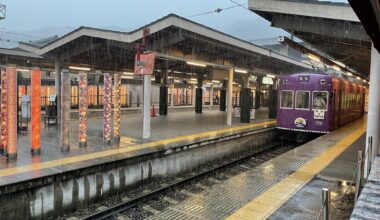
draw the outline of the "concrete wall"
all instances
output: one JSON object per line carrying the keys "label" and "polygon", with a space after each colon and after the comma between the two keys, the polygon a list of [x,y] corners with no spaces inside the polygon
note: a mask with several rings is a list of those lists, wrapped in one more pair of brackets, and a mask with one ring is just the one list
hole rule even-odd
{"label": "concrete wall", "polygon": [[132,189],[144,181],[151,181],[157,178],[163,177],[172,176],[201,165],[207,162],[216,161],[244,151],[258,152],[263,150],[267,147],[269,142],[276,138],[276,131],[272,128],[262,130],[228,137],[223,137],[202,142],[196,144],[179,146],[153,155],[140,157],[138,160],[129,161],[125,160],[117,163],[113,163],[112,166],[103,166],[100,172],[91,172],[91,168],[84,172],[78,171],[78,173],[84,173],[84,175],[73,178],[69,176],[60,181],[37,188],[13,193],[0,196],[0,219],[44,219],[54,217],[68,211],[72,211],[76,208],[83,207],[108,195]]}

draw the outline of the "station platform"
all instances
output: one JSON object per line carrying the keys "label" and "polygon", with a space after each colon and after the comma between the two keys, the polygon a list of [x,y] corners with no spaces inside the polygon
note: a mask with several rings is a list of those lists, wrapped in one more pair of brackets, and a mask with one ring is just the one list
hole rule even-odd
{"label": "station platform", "polygon": [[[303,145],[278,156],[262,164],[243,172],[190,197],[184,201],[148,218],[149,219],[235,219],[243,220],[258,219],[317,219],[321,206],[321,189],[335,180],[339,180],[338,185],[351,178],[355,170],[357,155],[356,150],[363,148],[365,144],[366,118],[362,118]],[[322,181],[314,192],[310,189],[312,182],[321,180],[318,178],[324,178],[329,181]],[[332,200],[337,199],[340,193],[332,192]],[[341,219],[335,216],[331,219]]]}
{"label": "station platform", "polygon": [[[93,166],[109,163],[115,161],[142,156],[165,150],[169,150],[173,147],[187,145],[204,140],[213,139],[226,135],[263,128],[274,127],[276,121],[267,119],[267,110],[258,111],[257,119],[248,124],[243,124],[239,123],[238,118],[234,118],[232,126],[226,126],[226,113],[215,110],[204,110],[202,114],[196,114],[193,112],[174,112],[166,116],[158,116],[151,119],[151,129],[152,137],[148,140],[140,138],[142,133],[142,117],[138,115],[121,116],[121,139],[119,144],[104,145],[102,139],[102,133],[103,123],[102,118],[94,118],[88,119],[88,143],[87,147],[78,147],[78,140],[79,126],[77,120],[70,120],[70,141],[71,143],[69,152],[61,152],[59,145],[59,126],[49,127],[41,126],[41,155],[32,156],[30,152],[30,131],[19,134],[18,139],[18,157],[16,161],[7,161],[5,157],[1,157],[0,164],[0,193],[7,193],[28,187],[33,187],[41,183],[41,178],[46,177],[50,177],[70,171],[74,171]],[[17,183],[24,183],[24,186],[16,187],[12,186]],[[55,181],[45,179],[44,181],[51,182]],[[32,180],[36,180],[35,184]]]}

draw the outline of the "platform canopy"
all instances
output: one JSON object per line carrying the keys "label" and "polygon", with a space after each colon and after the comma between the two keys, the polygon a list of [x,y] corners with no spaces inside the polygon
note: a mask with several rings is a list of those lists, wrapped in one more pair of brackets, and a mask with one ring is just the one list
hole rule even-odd
{"label": "platform canopy", "polygon": [[273,27],[281,28],[312,45],[317,49],[323,52],[357,72],[364,77],[368,77],[370,66],[370,59],[371,41],[359,20],[349,4],[332,2],[321,2],[313,0],[249,0],[249,9],[253,11],[270,22]]}
{"label": "platform canopy", "polygon": [[[312,70],[311,65],[276,53],[248,42],[223,33],[173,14],[171,14],[132,32],[121,32],[85,27],[81,27],[67,34],[44,45],[39,45],[28,43],[19,43],[20,49],[31,52],[48,59],[62,59],[63,67],[72,65],[88,67],[94,70],[111,71],[125,71],[132,70],[136,51],[136,43],[142,41],[143,28],[149,28],[148,45],[147,49],[157,52],[156,69],[174,70],[179,74],[190,73],[202,70],[227,70],[230,63],[239,68],[246,69],[258,74],[263,73],[284,74]],[[207,68],[196,67],[185,64],[188,61],[196,61],[206,64]]]}
{"label": "platform canopy", "polygon": [[380,52],[380,1],[378,0],[362,1],[348,0],[353,9],[358,16],[365,29],[367,33],[371,38],[373,43],[374,43],[375,48]]}

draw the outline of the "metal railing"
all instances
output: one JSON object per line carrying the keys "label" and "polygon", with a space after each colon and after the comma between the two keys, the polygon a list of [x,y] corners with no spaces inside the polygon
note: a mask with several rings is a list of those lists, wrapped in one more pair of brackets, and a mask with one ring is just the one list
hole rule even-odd
{"label": "metal railing", "polygon": [[[367,178],[371,170],[372,160],[372,135],[368,139],[368,146],[365,152],[365,155],[363,159],[363,152],[358,150],[358,155],[356,167],[351,179],[348,188],[344,192],[338,199],[332,200],[330,196],[331,193],[329,189],[323,188],[322,191],[322,204],[320,209],[316,217],[317,220],[321,219],[322,215],[324,220],[329,220],[330,215],[331,205],[337,206],[343,199],[353,187],[353,183],[355,182],[355,198],[354,202],[356,203],[360,195],[361,189],[363,185],[363,179],[364,174],[363,170],[365,161],[368,159],[366,173]],[[356,180],[354,180],[356,176]]]}

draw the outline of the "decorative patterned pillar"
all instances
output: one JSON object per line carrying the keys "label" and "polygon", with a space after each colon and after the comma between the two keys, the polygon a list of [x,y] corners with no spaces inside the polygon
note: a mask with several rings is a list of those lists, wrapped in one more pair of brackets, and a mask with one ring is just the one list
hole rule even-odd
{"label": "decorative patterned pillar", "polygon": [[6,76],[7,84],[7,151],[6,155],[8,160],[12,160],[17,158],[17,72],[16,67],[7,67],[7,78]]}
{"label": "decorative patterned pillar", "polygon": [[83,147],[87,146],[87,114],[88,100],[87,79],[87,74],[82,72],[80,73],[79,74],[79,147]]}
{"label": "decorative patterned pillar", "polygon": [[114,139],[118,144],[120,141],[120,125],[121,105],[121,96],[121,77],[119,73],[115,73],[114,76],[114,98],[113,102],[114,106]]}
{"label": "decorative patterned pillar", "polygon": [[41,134],[40,132],[41,120],[40,122],[41,112],[41,73],[40,69],[36,68],[32,70],[31,75],[31,124],[32,128],[31,137],[32,138],[31,142],[32,146],[31,150],[32,154],[40,154],[41,150],[40,139]]}
{"label": "decorative patterned pillar", "polygon": [[111,119],[111,102],[112,88],[112,84],[111,79],[109,73],[104,73],[104,114],[103,133],[103,140],[105,144],[110,144],[111,140],[111,129],[110,125]]}
{"label": "decorative patterned pillar", "polygon": [[61,145],[61,150],[64,151],[69,151],[70,149],[69,131],[70,123],[70,113],[71,85],[70,72],[67,70],[62,70],[61,75],[61,128],[61,139],[60,137]]}
{"label": "decorative patterned pillar", "polygon": [[6,67],[1,67],[1,113],[0,130],[1,128],[0,148],[0,152],[2,153],[6,153],[7,143],[7,78]]}

